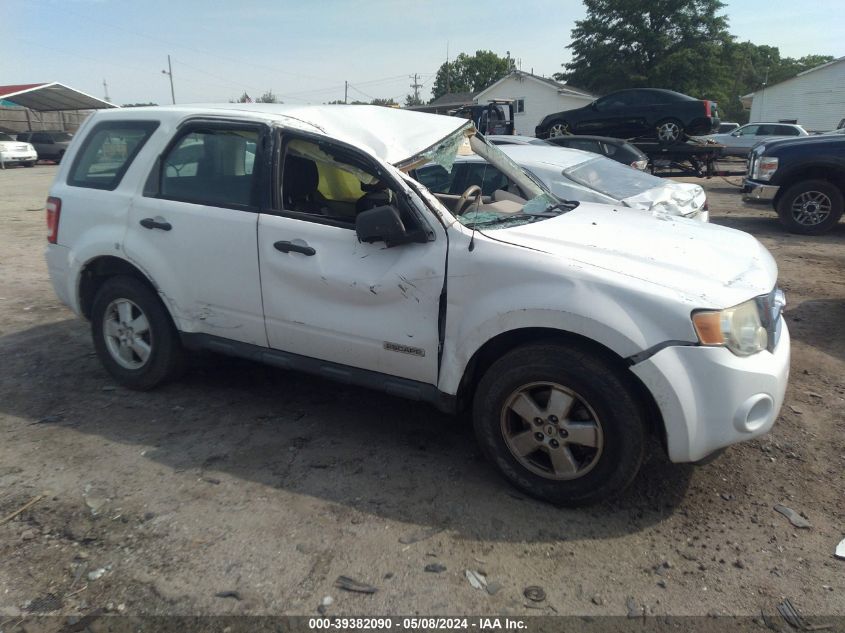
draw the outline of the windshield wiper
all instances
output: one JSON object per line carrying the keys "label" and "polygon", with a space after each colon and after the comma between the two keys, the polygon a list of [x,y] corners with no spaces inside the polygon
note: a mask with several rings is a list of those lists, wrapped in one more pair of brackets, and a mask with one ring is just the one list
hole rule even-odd
{"label": "windshield wiper", "polygon": [[517,220],[524,219],[528,222],[532,222],[537,218],[546,217],[539,214],[530,214],[518,213],[480,222],[473,223],[468,227],[475,229],[480,227],[497,225]]}
{"label": "windshield wiper", "polygon": [[573,210],[579,206],[580,202],[575,200],[566,200],[561,202],[547,206],[545,210],[545,213],[556,210],[561,210],[559,211],[565,212]]}

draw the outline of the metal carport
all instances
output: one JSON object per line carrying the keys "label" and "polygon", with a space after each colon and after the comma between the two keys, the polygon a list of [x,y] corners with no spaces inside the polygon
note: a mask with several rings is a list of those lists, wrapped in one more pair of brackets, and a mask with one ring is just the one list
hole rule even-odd
{"label": "metal carport", "polygon": [[[49,83],[24,84],[0,86],[0,101],[6,101],[22,107],[26,108],[27,124],[28,128],[32,130],[30,112],[36,113],[36,118],[43,128],[43,120],[40,113],[47,112],[59,112],[114,108],[119,106],[56,82]],[[64,116],[59,119],[64,130]]]}

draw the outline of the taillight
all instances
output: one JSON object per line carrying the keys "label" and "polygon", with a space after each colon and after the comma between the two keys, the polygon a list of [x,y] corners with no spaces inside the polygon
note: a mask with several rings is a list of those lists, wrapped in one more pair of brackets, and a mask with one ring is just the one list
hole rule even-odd
{"label": "taillight", "polygon": [[705,106],[705,116],[710,118],[711,114],[711,103],[708,99],[703,102]]}
{"label": "taillight", "polygon": [[48,197],[46,205],[46,216],[48,232],[47,241],[52,244],[57,244],[59,224],[61,209],[61,199],[54,197]]}

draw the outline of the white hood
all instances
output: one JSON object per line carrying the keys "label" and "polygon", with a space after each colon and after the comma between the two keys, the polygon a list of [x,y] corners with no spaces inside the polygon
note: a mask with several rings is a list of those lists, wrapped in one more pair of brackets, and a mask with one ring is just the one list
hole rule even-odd
{"label": "white hood", "polygon": [[553,218],[511,228],[482,231],[495,239],[549,253],[573,262],[599,268],[672,289],[696,307],[726,308],[771,291],[777,281],[777,269],[773,257],[754,237],[744,232],[677,217],[633,214],[607,205],[583,203],[574,210]]}
{"label": "white hood", "polygon": [[706,194],[701,186],[691,183],[684,183],[667,180],[662,186],[653,188],[622,200],[626,205],[632,208],[650,211],[655,214],[666,213],[673,215],[681,215],[685,216],[694,215],[700,212],[706,200]]}

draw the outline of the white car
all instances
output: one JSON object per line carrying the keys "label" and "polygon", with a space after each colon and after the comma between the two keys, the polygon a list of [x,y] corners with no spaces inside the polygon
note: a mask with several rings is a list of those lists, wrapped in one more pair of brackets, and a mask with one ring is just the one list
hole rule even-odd
{"label": "white car", "polygon": [[808,132],[801,126],[796,124],[774,123],[751,123],[739,127],[731,132],[695,137],[696,139],[724,145],[723,156],[739,156],[744,157],[748,155],[753,146],[764,140],[808,136]]}
{"label": "white car", "polygon": [[[594,153],[562,147],[523,144],[519,145],[502,145],[498,148],[561,199],[624,206],[652,213],[679,216],[704,222],[710,221],[706,194],[701,186],[691,183],[680,183],[648,174]],[[501,172],[478,155],[470,154],[457,157],[453,166],[448,171],[443,165],[431,164],[416,170],[416,178],[445,202],[456,201],[464,190],[471,185],[480,185],[483,200],[487,200],[498,190],[515,189],[515,185]]]}
{"label": "white car", "polygon": [[38,159],[37,152],[31,144],[17,141],[9,135],[4,133],[0,133],[0,168],[5,168],[5,165],[18,163],[28,167],[34,166]]}
{"label": "white car", "polygon": [[[779,413],[788,379],[790,346],[774,259],[754,237],[735,230],[667,216],[619,212],[617,206],[562,201],[544,190],[464,119],[369,106],[296,107],[267,104],[106,109],[92,114],[70,145],[49,193],[47,265],[57,296],[90,323],[94,346],[108,374],[127,388],[150,389],[179,374],[188,350],[206,348],[426,402],[450,412],[471,408],[479,444],[510,482],[532,495],[560,504],[584,504],[619,492],[636,478],[650,435],[659,437],[673,462],[699,461],[723,447],[767,433]],[[449,209],[408,173],[431,161],[448,166],[467,145],[519,187],[479,206],[477,185],[462,193],[468,204]],[[102,151],[116,137],[127,151]]]}

